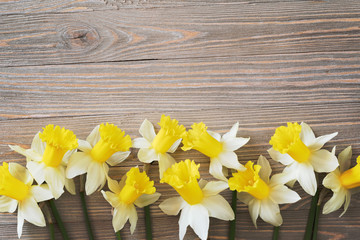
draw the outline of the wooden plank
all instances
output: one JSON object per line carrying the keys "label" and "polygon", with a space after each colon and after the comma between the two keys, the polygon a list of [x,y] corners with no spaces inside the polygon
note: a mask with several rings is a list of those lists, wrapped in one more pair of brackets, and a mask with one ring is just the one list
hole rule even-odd
{"label": "wooden plank", "polygon": [[259,55],[320,52],[347,52],[360,50],[358,24],[360,20],[359,15],[359,2],[355,1],[348,4],[341,3],[337,5],[322,3],[309,5],[302,2],[295,4],[276,2],[272,4],[244,4],[239,7],[235,7],[231,4],[215,5],[205,5],[200,8],[191,7],[167,8],[126,9],[102,11],[52,14],[47,13],[24,15],[9,15],[0,17],[0,65],[5,66],[59,64],[67,63],[122,61],[145,59],[163,59],[205,57]]}

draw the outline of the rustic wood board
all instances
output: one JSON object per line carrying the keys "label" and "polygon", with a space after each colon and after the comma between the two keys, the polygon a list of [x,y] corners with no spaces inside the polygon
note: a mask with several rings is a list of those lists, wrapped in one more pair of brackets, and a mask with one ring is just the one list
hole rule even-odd
{"label": "rustic wood board", "polygon": [[[188,128],[195,122],[204,121],[210,129],[223,134],[236,122],[240,123],[239,136],[251,138],[250,142],[236,152],[241,163],[257,159],[260,153],[270,159],[266,151],[270,147],[268,142],[276,127],[289,121],[308,122],[318,136],[338,131],[339,135],[324,147],[329,150],[336,145],[339,151],[351,144],[353,148],[353,166],[360,151],[360,19],[360,1],[159,1],[77,0],[73,1],[7,0],[0,3],[0,161],[16,162],[25,165],[25,159],[8,148],[8,143],[29,147],[34,134],[50,122],[74,130],[78,137],[84,139],[94,126],[102,122],[116,123],[133,138],[139,137],[138,128],[145,118],[156,124],[163,113],[177,119]],[[318,239],[357,239],[360,225],[360,195],[354,195],[348,212],[340,219],[340,211],[320,216]],[[167,185],[158,183],[157,163],[150,168],[150,175],[162,197],[151,207],[154,239],[176,239],[178,235],[178,216],[165,216],[158,207],[159,203],[177,193]],[[280,239],[303,239],[311,198],[296,184],[294,188],[302,198],[298,203],[281,206],[284,223],[281,228]],[[80,198],[66,193],[56,202],[72,239],[88,239],[80,207]],[[111,207],[98,192],[87,198],[90,214],[97,239],[115,239],[111,223]],[[237,202],[237,239],[271,239],[273,227],[259,219],[257,229],[253,226],[246,205]],[[0,239],[16,239],[16,214],[0,214]],[[208,158],[195,151],[177,151],[173,156],[178,160],[190,158],[201,164],[200,171],[203,178],[210,180]],[[136,231],[132,236],[127,223],[122,231],[122,239],[145,239],[144,210],[138,209],[139,219]],[[227,239],[229,223],[211,218],[209,239]],[[48,230],[25,223],[22,239],[49,239]],[[129,159],[109,172],[117,180],[132,166],[141,165],[134,149]],[[270,160],[274,173],[280,172],[284,166]],[[189,227],[185,239],[197,239],[195,234]],[[231,201],[231,192],[227,190],[221,194]],[[56,238],[61,239],[60,232],[56,228]]]}

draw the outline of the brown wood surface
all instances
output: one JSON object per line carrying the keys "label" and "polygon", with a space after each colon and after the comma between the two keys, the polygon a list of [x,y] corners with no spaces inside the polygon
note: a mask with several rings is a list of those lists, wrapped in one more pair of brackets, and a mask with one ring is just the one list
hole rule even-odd
{"label": "brown wood surface", "polygon": [[[238,120],[240,124],[238,136],[251,137],[250,142],[236,152],[242,164],[255,159],[261,154],[270,159],[266,151],[270,147],[268,142],[276,127],[289,121],[308,122],[318,136],[337,131],[339,135],[324,146],[327,150],[336,145],[339,152],[350,144],[353,148],[352,166],[360,152],[360,1],[209,1],[135,0],[131,1],[109,0],[47,0],[2,0],[0,7],[0,161],[16,162],[25,165],[24,157],[11,151],[6,145],[13,144],[29,147],[34,134],[50,123],[61,125],[74,131],[83,140],[94,126],[102,122],[116,123],[133,138],[139,137],[138,128],[145,118],[156,124],[162,114],[168,114],[189,128],[193,122],[204,121],[210,129],[223,134]],[[340,219],[340,211],[320,216],[318,239],[357,239],[360,232],[360,196],[354,194],[348,212]],[[171,187],[159,183],[157,164],[152,164],[150,175],[162,197],[151,206],[154,239],[178,239],[178,216],[166,216],[157,205],[177,193]],[[281,206],[284,222],[280,231],[280,239],[303,239],[311,198],[296,184],[294,188],[302,198],[298,203]],[[72,239],[88,239],[80,204],[80,197],[66,193],[56,202]],[[90,215],[97,239],[115,239],[111,223],[111,207],[98,192],[87,198]],[[237,239],[271,239],[273,227],[259,219],[257,229],[253,226],[246,205],[237,202]],[[16,239],[16,214],[0,214],[0,239]],[[173,156],[178,160],[190,158],[200,163],[201,177],[212,180],[208,172],[209,159],[196,151],[183,152],[179,150]],[[211,218],[209,239],[227,239],[229,223]],[[122,231],[122,239],[145,239],[145,230],[143,209],[138,209],[139,219],[135,233],[130,235],[128,222]],[[49,239],[48,229],[25,223],[22,239]],[[142,165],[136,158],[137,150],[133,149],[130,158],[110,171],[112,178],[119,179],[131,166]],[[270,160],[274,172],[281,172],[283,165]],[[189,227],[185,239],[197,239],[194,233]],[[231,201],[231,192],[227,190],[221,194]],[[56,228],[56,239],[61,239],[60,231]]]}

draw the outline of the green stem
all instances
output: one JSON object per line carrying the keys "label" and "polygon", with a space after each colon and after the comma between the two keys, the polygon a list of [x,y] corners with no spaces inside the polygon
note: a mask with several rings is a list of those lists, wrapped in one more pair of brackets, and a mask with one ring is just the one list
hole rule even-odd
{"label": "green stem", "polygon": [[273,230],[273,235],[272,240],[278,240],[279,234],[279,229],[280,227],[279,226],[275,226]]}
{"label": "green stem", "polygon": [[152,226],[150,212],[150,207],[149,205],[144,207],[145,215],[146,232],[146,239],[148,240],[152,240]]}
{"label": "green stem", "polygon": [[316,207],[315,216],[313,229],[312,240],[316,240],[317,239],[318,223],[320,212],[320,204],[317,204]]}
{"label": "green stem", "polygon": [[90,240],[94,240],[95,239],[93,233],[90,220],[89,217],[87,209],[85,196],[85,192],[81,191],[80,194],[82,206],[82,208],[85,220],[86,226],[88,232],[88,236]]}
{"label": "green stem", "polygon": [[315,196],[312,197],[311,205],[309,213],[308,218],[305,235],[304,236],[304,240],[311,240],[313,235],[314,224],[316,216],[317,206],[318,201],[320,192],[319,189],[318,189],[315,195]]}
{"label": "green stem", "polygon": [[117,240],[121,240],[121,235],[119,230],[117,233],[116,231],[116,238]]}
{"label": "green stem", "polygon": [[47,202],[49,202],[51,210],[52,210],[53,216],[54,216],[59,227],[63,238],[65,240],[69,240],[69,238],[66,230],[64,225],[62,221],[59,213],[56,207],[54,199],[51,199]]}
{"label": "green stem", "polygon": [[231,206],[234,213],[234,221],[233,219],[230,223],[229,236],[229,240],[233,240],[235,239],[236,231],[236,221],[237,203],[237,191],[232,191],[232,199]]}
{"label": "green stem", "polygon": [[53,223],[49,223],[50,238],[50,240],[55,240],[55,239],[54,224]]}

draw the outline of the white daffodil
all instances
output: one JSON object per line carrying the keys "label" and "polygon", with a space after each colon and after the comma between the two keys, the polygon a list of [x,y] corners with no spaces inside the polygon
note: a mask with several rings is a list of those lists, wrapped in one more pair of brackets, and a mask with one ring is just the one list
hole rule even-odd
{"label": "white daffodil", "polygon": [[111,166],[115,166],[123,161],[129,156],[130,152],[129,150],[132,144],[130,136],[124,134],[126,133],[113,124],[106,123],[96,126],[87,138],[86,141],[82,140],[79,140],[79,149],[83,152],[76,152],[70,157],[66,172],[66,178],[72,178],[82,174],[87,173],[85,188],[87,196],[96,191],[101,189],[105,184],[109,169],[108,164]]}
{"label": "white daffodil", "polygon": [[300,199],[299,195],[285,186],[279,179],[278,174],[274,175],[270,180],[269,178],[272,170],[268,161],[265,157],[260,156],[256,166],[250,161],[245,165],[246,169],[245,171],[240,171],[233,173],[233,177],[228,180],[230,190],[235,190],[239,192],[238,195],[239,200],[243,202],[249,206],[249,213],[256,228],[257,226],[256,221],[259,215],[264,221],[276,226],[280,226],[283,222],[278,204],[294,203]]}
{"label": "white daffodil", "polygon": [[203,180],[197,181],[200,177],[198,169],[200,165],[196,165],[194,161],[188,159],[173,165],[165,171],[164,176],[160,182],[170,184],[180,195],[180,197],[173,197],[166,200],[159,205],[160,209],[165,213],[169,215],[177,215],[181,211],[181,215],[179,221],[179,236],[180,240],[184,238],[188,226],[190,225],[196,234],[203,240],[207,239],[209,226],[209,217],[212,217],[227,221],[234,219],[234,213],[229,204],[219,193],[228,187],[226,182],[222,181],[217,181],[207,182]]}
{"label": "white daffodil", "polygon": [[18,207],[18,222],[17,227],[18,237],[21,237],[24,220],[26,220],[34,225],[42,227],[46,225],[45,219],[41,210],[37,203],[51,199],[53,196],[47,184],[39,185],[32,185],[33,179],[29,172],[21,165],[14,163],[9,163],[3,162],[3,164],[0,168],[0,196],[0,212],[6,212],[13,213]]}
{"label": "white daffodil", "polygon": [[108,178],[108,183],[109,189],[113,192],[107,191],[101,191],[104,197],[111,205],[114,208],[112,224],[115,232],[120,231],[124,226],[128,219],[131,225],[130,229],[131,235],[135,230],[138,218],[135,206],[142,208],[143,207],[151,204],[157,201],[161,194],[155,192],[154,182],[149,180],[149,178],[145,172],[140,172],[137,167],[132,167],[127,173],[121,180],[119,183],[116,181]]}
{"label": "white daffodil", "polygon": [[[323,214],[327,214],[337,210],[342,206],[345,201],[344,210],[340,216],[341,217],[347,210],[351,199],[351,195],[359,191],[360,183],[360,156],[358,156],[357,161],[357,165],[350,169],[349,169],[351,162],[352,152],[351,145],[341,152],[338,156],[339,163],[339,167],[332,172],[328,174],[323,180],[323,185],[333,191],[333,195],[328,202],[324,205]],[[335,147],[333,150],[333,154],[335,154]]]}
{"label": "white daffodil", "polygon": [[223,181],[227,181],[227,180],[224,174],[223,167],[239,170],[244,169],[243,165],[239,163],[238,158],[234,151],[238,149],[247,143],[251,139],[249,138],[236,137],[238,130],[239,126],[238,122],[233,125],[230,131],[225,134],[221,137],[220,134],[207,130],[207,126],[201,122],[199,123],[195,123],[190,127],[192,127],[183,138],[183,142],[184,146],[181,148],[185,151],[192,149],[196,149],[198,151],[202,153],[210,158],[210,166],[209,171],[212,176]]}
{"label": "white daffodil", "polygon": [[297,124],[299,123],[287,123],[287,127],[283,126],[277,128],[269,143],[274,147],[268,150],[268,151],[272,159],[285,165],[283,182],[290,182],[290,186],[297,180],[304,190],[309,194],[313,196],[317,189],[317,183],[314,172],[331,172],[338,166],[338,162],[334,154],[332,154],[327,150],[321,148],[323,145],[337,135],[337,132],[315,138],[314,134],[310,127],[305,123]]}
{"label": "white daffodil", "polygon": [[26,166],[38,184],[47,183],[55,199],[59,198],[62,195],[64,186],[71,194],[75,194],[75,186],[73,180],[66,179],[65,174],[65,170],[69,157],[76,151],[78,144],[75,134],[72,131],[49,124],[42,130],[44,131],[36,134],[32,142],[30,149],[25,149],[19,146],[9,145],[11,149],[27,157],[27,164]]}
{"label": "white daffodil", "polygon": [[173,157],[167,153],[174,153],[178,147],[181,142],[182,138],[186,131],[185,127],[183,125],[179,125],[177,119],[172,119],[168,116],[162,115],[159,124],[161,128],[157,135],[155,133],[154,126],[146,118],[143,122],[139,130],[140,135],[141,134],[142,138],[138,138],[134,139],[134,148],[139,148],[138,154],[138,158],[141,162],[146,163],[150,163],[153,161],[159,161],[159,174],[160,178],[162,178],[164,171],[176,162]]}

